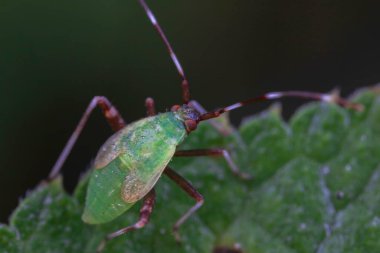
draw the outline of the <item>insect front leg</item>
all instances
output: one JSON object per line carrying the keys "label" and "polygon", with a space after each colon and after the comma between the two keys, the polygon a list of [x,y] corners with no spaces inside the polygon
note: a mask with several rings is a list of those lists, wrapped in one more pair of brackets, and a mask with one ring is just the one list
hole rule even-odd
{"label": "insect front leg", "polygon": [[180,217],[173,227],[173,233],[175,237],[178,242],[180,241],[179,227],[194,213],[203,205],[204,201],[204,199],[202,195],[185,179],[169,167],[166,167],[164,171],[165,174],[178,185],[191,197],[196,200],[196,204],[189,209],[184,215]]}
{"label": "insect front leg", "polygon": [[252,176],[239,170],[237,166],[233,161],[228,151],[224,149],[196,149],[194,150],[180,150],[175,152],[174,156],[185,157],[190,157],[195,156],[193,157],[202,156],[223,156],[229,166],[229,167],[233,174],[237,176],[242,179],[247,180],[252,179]]}
{"label": "insect front leg", "polygon": [[155,204],[156,196],[154,188],[144,197],[144,199],[143,204],[140,210],[140,215],[139,219],[135,224],[121,229],[106,236],[106,237],[99,245],[97,249],[97,253],[98,253],[102,252],[107,242],[117,237],[127,233],[131,231],[136,230],[142,228],[148,223]]}
{"label": "insect front leg", "polygon": [[118,111],[106,97],[102,96],[95,96],[91,101],[83,115],[74,131],[70,137],[60,155],[52,169],[48,177],[48,180],[52,180],[57,177],[63,165],[71,151],[77,140],[84,127],[87,122],[89,117],[93,111],[96,107],[100,107],[104,116],[111,127],[115,131],[119,130],[125,126],[125,122],[122,117]]}

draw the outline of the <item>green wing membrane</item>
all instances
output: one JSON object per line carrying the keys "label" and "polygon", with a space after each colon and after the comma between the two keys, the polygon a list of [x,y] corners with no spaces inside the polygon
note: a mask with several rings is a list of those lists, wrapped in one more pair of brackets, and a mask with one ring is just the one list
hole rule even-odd
{"label": "green wing membrane", "polygon": [[181,121],[172,113],[168,112],[152,117],[146,118],[131,124],[113,135],[101,148],[95,161],[95,168],[91,176],[87,191],[85,208],[82,218],[86,223],[95,224],[104,223],[112,220],[126,211],[136,202],[145,196],[153,187],[161,175],[166,166],[170,161],[175,151],[177,145],[183,140],[186,135],[186,131]]}

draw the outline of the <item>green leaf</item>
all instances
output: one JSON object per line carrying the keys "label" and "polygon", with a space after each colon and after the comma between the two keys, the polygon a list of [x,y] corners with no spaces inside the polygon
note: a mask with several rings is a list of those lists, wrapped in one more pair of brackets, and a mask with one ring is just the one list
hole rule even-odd
{"label": "green leaf", "polygon": [[0,249],[2,249],[2,252],[5,253],[14,253],[19,252],[18,247],[18,243],[16,239],[16,233],[13,231],[8,227],[4,225],[0,225]]}
{"label": "green leaf", "polygon": [[[366,107],[363,112],[350,111],[330,104],[312,103],[300,108],[287,124],[281,117],[279,106],[274,106],[261,114],[245,119],[239,129],[232,128],[227,117],[215,120],[229,135],[221,135],[209,123],[202,123],[197,131],[191,134],[180,149],[226,148],[240,169],[255,176],[253,180],[244,181],[234,176],[223,159],[206,157],[196,158],[174,158],[170,165],[194,185],[205,198],[204,205],[180,227],[182,243],[178,244],[172,235],[171,227],[195,202],[164,175],[156,186],[157,202],[149,224],[143,229],[129,233],[109,242],[103,252],[108,253],[132,252],[137,253],[153,252],[157,253],[224,252],[250,252],[292,253],[313,252],[321,253],[342,252],[380,252],[380,159],[380,98],[375,89],[363,89],[352,98]],[[101,240],[108,234],[137,221],[139,214],[139,204],[111,223],[96,226],[84,224],[80,219],[84,204],[88,175],[81,180],[72,196],[65,192],[59,178],[53,182],[41,184],[28,194],[11,216],[10,225],[0,225],[0,252],[22,252],[26,253],[55,252],[75,252],[94,253]]]}

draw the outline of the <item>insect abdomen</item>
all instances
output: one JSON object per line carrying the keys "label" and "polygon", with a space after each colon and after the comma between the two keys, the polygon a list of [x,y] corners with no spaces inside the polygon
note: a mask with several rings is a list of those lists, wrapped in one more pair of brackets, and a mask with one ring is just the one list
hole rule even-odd
{"label": "insect abdomen", "polygon": [[99,170],[94,170],[93,172],[87,189],[86,204],[82,218],[83,221],[90,224],[94,224],[105,223],[112,220],[133,206],[134,203],[127,203],[121,199],[120,190],[127,174],[127,171],[119,158],[116,158],[103,169]]}

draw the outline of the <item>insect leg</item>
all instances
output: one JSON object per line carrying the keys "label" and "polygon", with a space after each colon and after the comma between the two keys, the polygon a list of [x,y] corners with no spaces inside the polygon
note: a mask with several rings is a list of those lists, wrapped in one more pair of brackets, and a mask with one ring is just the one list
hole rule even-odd
{"label": "insect leg", "polygon": [[185,179],[169,167],[166,167],[164,171],[165,174],[178,185],[191,197],[196,200],[196,204],[193,206],[183,215],[177,221],[173,227],[173,233],[177,241],[180,241],[179,227],[194,213],[203,205],[204,201],[204,199],[202,195]]}
{"label": "insect leg", "polygon": [[[213,119],[209,119],[211,120],[207,121],[210,125],[216,129],[219,133],[225,136],[227,136],[232,133],[230,131],[230,130],[225,128],[224,126],[215,120]],[[192,107],[202,115],[203,114],[207,113],[207,111],[199,102],[195,100],[191,100],[188,104]]]}
{"label": "insect leg", "polygon": [[188,104],[190,97],[189,84],[182,67],[170,43],[162,29],[153,13],[148,6],[144,0],[139,0],[140,5],[143,7],[147,15],[155,29],[158,33],[166,47],[173,62],[177,70],[177,71],[182,79],[182,92],[183,100],[184,104]]}
{"label": "insect leg", "polygon": [[156,115],[155,104],[153,98],[148,97],[148,99],[147,97],[145,101],[145,105],[147,112],[147,114],[148,116],[152,116]]}
{"label": "insect leg", "polygon": [[235,175],[243,179],[247,180],[252,178],[252,176],[239,170],[237,166],[233,161],[228,151],[224,149],[197,149],[195,150],[180,150],[175,152],[174,156],[190,157],[195,156],[223,156],[227,163],[228,163],[229,167],[233,173]]}
{"label": "insect leg", "polygon": [[117,231],[107,235],[105,239],[100,243],[97,249],[97,252],[102,252],[105,246],[108,241],[134,230],[142,228],[148,223],[155,204],[156,196],[154,188],[144,197],[144,199],[143,204],[140,210],[140,215],[139,219],[135,224],[121,229]]}
{"label": "insect leg", "polygon": [[117,110],[106,97],[100,96],[95,96],[91,101],[83,115],[74,131],[70,137],[60,155],[52,169],[48,177],[48,181],[54,179],[59,173],[63,165],[71,151],[73,147],[85,125],[89,117],[92,112],[96,107],[100,107],[102,111],[104,116],[111,127],[115,131],[119,130],[125,126],[125,122],[122,117]]}

